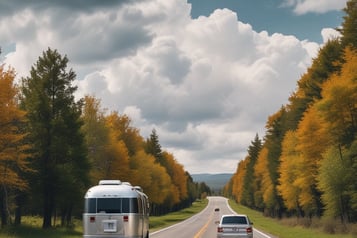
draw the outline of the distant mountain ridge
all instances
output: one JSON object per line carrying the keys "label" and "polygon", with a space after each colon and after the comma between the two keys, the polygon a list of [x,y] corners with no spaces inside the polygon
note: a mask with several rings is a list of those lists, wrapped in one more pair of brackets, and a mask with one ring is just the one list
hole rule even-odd
{"label": "distant mountain ridge", "polygon": [[234,174],[229,173],[211,174],[207,173],[203,173],[201,174],[192,174],[191,177],[192,177],[194,182],[203,182],[208,186],[212,189],[210,190],[218,191],[222,189],[227,183],[233,175]]}

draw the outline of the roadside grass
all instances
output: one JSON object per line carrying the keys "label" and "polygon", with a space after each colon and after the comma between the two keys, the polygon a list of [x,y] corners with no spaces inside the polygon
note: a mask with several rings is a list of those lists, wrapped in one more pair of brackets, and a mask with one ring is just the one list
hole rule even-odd
{"label": "roadside grass", "polygon": [[[256,211],[243,206],[229,199],[229,204],[235,212],[248,215],[250,219],[254,224],[252,225],[257,229],[266,232],[272,235],[272,237],[287,238],[297,238],[295,237],[304,238],[337,238],[357,238],[357,224],[352,224],[347,228],[329,221],[324,221],[318,220],[310,222],[310,227],[306,227],[300,223],[304,223],[304,220],[300,221],[291,218],[287,219],[283,219],[279,220],[263,216],[261,212]],[[342,233],[347,230],[349,230],[349,234],[344,234]],[[328,232],[335,232],[335,234],[328,234]]]}
{"label": "roadside grass", "polygon": [[191,207],[175,212],[167,214],[168,215],[158,216],[150,216],[150,232],[152,232],[172,225],[185,220],[198,213],[204,209],[207,205],[208,203],[208,199],[203,199],[205,200],[200,200],[193,203]]}
{"label": "roadside grass", "polygon": [[24,237],[29,238],[78,238],[83,236],[82,228],[82,224],[80,220],[75,220],[75,223],[72,228],[64,228],[56,226],[52,228],[46,229],[41,229],[42,222],[42,218],[38,216],[23,216],[22,219],[22,224],[19,226],[9,226],[0,229],[0,238],[20,238]]}

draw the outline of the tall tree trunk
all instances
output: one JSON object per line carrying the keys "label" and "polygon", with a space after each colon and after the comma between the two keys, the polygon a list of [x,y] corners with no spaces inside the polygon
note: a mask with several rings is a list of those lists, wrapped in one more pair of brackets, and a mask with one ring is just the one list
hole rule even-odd
{"label": "tall tree trunk", "polygon": [[70,227],[72,222],[72,212],[73,204],[71,203],[68,207],[66,211],[66,227]]}
{"label": "tall tree trunk", "polygon": [[44,204],[43,219],[43,223],[42,227],[45,228],[49,228],[52,226],[51,222],[55,204],[54,201],[54,190],[52,186],[54,186],[49,182],[45,182],[44,186]]}
{"label": "tall tree trunk", "polygon": [[9,207],[8,200],[8,194],[6,186],[3,185],[2,188],[0,195],[1,207],[1,226],[3,227],[9,224],[10,221],[10,225],[11,224]]}
{"label": "tall tree trunk", "polygon": [[0,206],[1,212],[1,227],[2,227],[6,226],[8,221],[7,219],[6,202],[6,197],[5,197],[3,192],[1,192],[0,196],[1,202]]}
{"label": "tall tree trunk", "polygon": [[18,192],[15,199],[16,206],[15,213],[15,219],[14,224],[17,225],[21,225],[22,208],[25,200],[25,196],[27,196],[22,192]]}

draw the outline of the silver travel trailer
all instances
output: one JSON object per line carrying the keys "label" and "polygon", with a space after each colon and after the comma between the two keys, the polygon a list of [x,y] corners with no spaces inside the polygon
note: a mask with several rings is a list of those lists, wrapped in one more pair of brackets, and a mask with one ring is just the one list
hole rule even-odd
{"label": "silver travel trailer", "polygon": [[85,206],[83,216],[83,227],[84,231],[83,238],[149,238],[149,202],[148,198],[143,192],[141,188],[137,186],[133,186],[126,182],[122,182],[118,180],[101,180],[98,185],[90,188],[85,195]]}

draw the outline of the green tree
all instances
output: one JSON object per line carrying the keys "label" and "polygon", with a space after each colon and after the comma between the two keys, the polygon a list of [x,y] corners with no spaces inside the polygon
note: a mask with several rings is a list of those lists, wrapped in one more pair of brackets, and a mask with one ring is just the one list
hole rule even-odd
{"label": "green tree", "polygon": [[265,209],[265,205],[263,197],[263,195],[265,192],[266,187],[264,186],[269,183],[265,180],[269,179],[268,164],[267,158],[268,152],[267,148],[263,147],[262,148],[257,159],[257,161],[254,167],[254,197],[254,201],[255,205],[258,209],[262,211]]}
{"label": "green tree", "polygon": [[301,78],[298,82],[299,87],[297,91],[297,95],[299,99],[303,99],[306,108],[301,111],[302,114],[314,101],[314,100],[321,99],[321,94],[322,86],[323,82],[327,81],[330,75],[334,73],[339,71],[340,67],[338,63],[341,59],[342,53],[342,48],[340,42],[336,39],[327,42],[319,51],[317,58],[314,59],[311,67],[307,71]]}
{"label": "green tree", "polygon": [[[318,184],[318,188],[323,192],[322,196],[322,200],[325,205],[325,216],[334,218],[335,217],[340,217],[341,221],[346,222],[348,221],[348,216],[349,204],[350,200],[349,193],[350,192],[349,188],[351,176],[351,168],[349,163],[345,156],[341,155],[341,151],[336,147],[332,147],[324,154],[324,158],[319,169]],[[356,180],[352,181],[355,182]]]}
{"label": "green tree", "polygon": [[188,195],[183,204],[185,208],[191,206],[192,202],[199,198],[199,194],[198,189],[197,182],[194,182],[193,179],[190,174],[186,171],[185,174],[186,174],[187,182],[187,191]]}
{"label": "green tree", "polygon": [[[62,57],[57,51],[49,48],[38,60],[32,67],[30,72],[30,76],[22,79],[23,106],[27,112],[27,116],[30,136],[35,154],[34,159],[36,168],[38,172],[34,186],[39,185],[38,191],[41,195],[43,204],[43,228],[48,228],[52,226],[51,221],[53,215],[56,208],[56,202],[67,201],[74,201],[70,195],[80,194],[86,186],[87,180],[88,165],[84,143],[84,137],[80,129],[83,123],[80,119],[81,113],[81,103],[74,101],[74,94],[76,87],[71,85],[76,76],[72,69],[67,70],[67,66],[68,60],[66,56]],[[62,206],[65,204],[58,204]]]}
{"label": "green tree", "polygon": [[242,200],[241,201],[242,204],[253,208],[255,207],[254,200],[254,167],[262,147],[262,143],[257,133],[256,135],[250,146],[248,148],[248,152],[246,172],[244,177],[243,184]]}
{"label": "green tree", "polygon": [[347,5],[344,9],[344,10],[346,14],[344,17],[344,21],[342,24],[342,28],[338,30],[342,33],[342,37],[341,41],[343,46],[345,47],[349,45],[350,45],[354,48],[357,48],[357,0],[348,0]]}
{"label": "green tree", "polygon": [[349,182],[348,187],[347,195],[349,196],[350,200],[349,208],[348,210],[349,214],[350,222],[356,222],[357,220],[357,183],[354,181],[357,181],[357,139],[355,139],[355,140],[349,148],[346,157],[348,160],[350,171],[349,169],[349,174],[347,174],[347,178]]}
{"label": "green tree", "polygon": [[158,136],[155,129],[153,129],[151,135],[150,133],[150,138],[147,139],[145,149],[146,153],[153,155],[156,159],[156,161],[162,165],[166,164],[165,163],[163,155],[163,152],[160,145]]}

